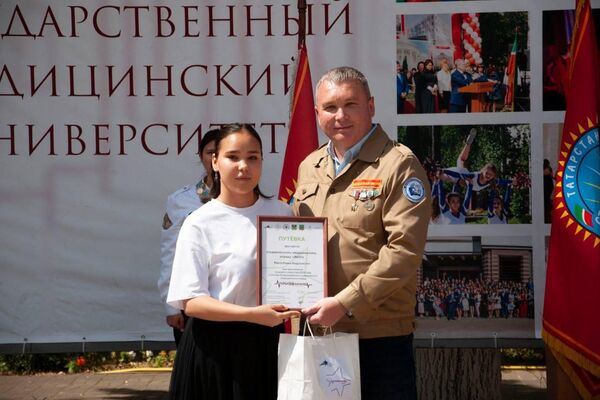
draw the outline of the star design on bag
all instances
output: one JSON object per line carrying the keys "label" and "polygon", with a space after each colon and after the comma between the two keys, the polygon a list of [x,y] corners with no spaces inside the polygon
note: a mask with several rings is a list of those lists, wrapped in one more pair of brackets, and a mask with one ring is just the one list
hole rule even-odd
{"label": "star design on bag", "polygon": [[344,377],[342,371],[339,366],[332,374],[328,374],[327,380],[330,387],[333,385],[331,392],[337,392],[340,398],[343,394],[345,387],[351,384],[351,379]]}

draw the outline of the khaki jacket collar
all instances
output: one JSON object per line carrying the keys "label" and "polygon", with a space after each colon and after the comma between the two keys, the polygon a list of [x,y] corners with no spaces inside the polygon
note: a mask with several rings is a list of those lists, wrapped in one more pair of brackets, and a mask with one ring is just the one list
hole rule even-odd
{"label": "khaki jacket collar", "polygon": [[[378,123],[374,132],[364,144],[356,158],[357,159],[369,163],[376,162],[383,152],[390,139]],[[327,166],[329,155],[327,151],[327,143],[318,150],[319,154],[314,163],[314,166]]]}
{"label": "khaki jacket collar", "polygon": [[364,144],[356,158],[357,159],[365,162],[370,163],[376,162],[383,153],[390,140],[379,124],[377,124],[376,128],[372,135]]}

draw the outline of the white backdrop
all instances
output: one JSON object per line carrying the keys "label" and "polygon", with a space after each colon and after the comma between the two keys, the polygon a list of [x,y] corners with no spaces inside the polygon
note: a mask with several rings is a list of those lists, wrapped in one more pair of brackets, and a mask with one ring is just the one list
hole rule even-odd
{"label": "white backdrop", "polygon": [[[187,140],[201,123],[203,133],[212,124],[241,121],[255,123],[264,140],[265,164],[262,185],[266,193],[276,194],[287,137],[289,101],[284,85],[293,81],[291,57],[296,53],[297,37],[284,33],[297,33],[297,22],[285,19],[286,6],[291,18],[298,15],[295,2],[285,6],[278,2],[258,1],[234,2],[231,8],[220,2],[164,2],[163,17],[171,10],[175,31],[171,37],[157,38],[157,10],[151,2],[83,2],[80,9],[69,8],[70,1],[0,1],[1,60],[6,69],[0,83],[0,93],[24,96],[0,96],[0,138],[0,169],[0,292],[0,343],[50,342],[134,340],[170,340],[156,286],[159,268],[159,233],[167,194],[184,185],[196,182],[200,173],[196,157],[197,139],[177,154],[177,124],[182,124],[183,140]],[[364,2],[333,2],[312,6],[312,32],[307,39],[313,77],[338,64],[354,65],[372,77],[387,75],[393,83],[395,17],[388,3],[374,9]],[[377,103],[380,115],[391,115],[394,87],[383,80],[373,80],[373,91],[386,100]],[[129,77],[110,96],[109,65],[113,65],[113,87],[132,65],[135,97],[130,96]],[[29,65],[35,65],[35,86],[55,67],[57,96],[53,96],[52,76],[32,95]],[[124,142],[126,155],[121,152],[119,123],[135,126],[136,138]],[[172,97],[164,80],[151,83],[152,96],[147,95],[147,65],[152,65],[152,78],[167,78],[170,64]],[[28,125],[33,125],[33,147],[53,125],[54,155],[51,146],[51,133],[30,153]],[[252,36],[248,36],[247,9],[253,18],[267,18],[270,7],[271,21],[257,20],[250,24]],[[199,37],[185,37],[184,6],[190,6],[188,33]],[[76,24],[76,37],[72,37],[71,10],[76,21],[82,20],[86,8],[88,20]],[[184,76],[187,89],[202,96],[187,95],[181,82],[182,71],[193,65]],[[217,20],[233,16],[233,22],[215,20],[210,37],[209,10]],[[121,32],[119,38],[105,38],[93,28],[96,11],[98,29],[108,36]],[[135,12],[123,6],[149,6],[138,11],[139,25],[135,24]],[[90,66],[95,66],[95,91],[91,91]],[[100,145],[96,150],[96,125],[108,125],[99,129]],[[73,66],[74,88],[69,84],[69,64]],[[151,124],[164,124],[147,130],[144,143],[141,132]],[[132,128],[124,128],[124,140],[131,138]],[[170,33],[170,24],[162,23],[163,34]],[[394,132],[393,119],[389,119],[387,129]],[[96,92],[100,96],[69,96]],[[80,125],[83,132],[72,126],[70,133],[66,125]],[[39,37],[24,36],[29,32]]]}
{"label": "white backdrop", "polygon": [[[297,23],[285,16],[297,17],[296,2],[236,1],[230,7],[220,1],[186,2],[180,1],[162,2],[159,9],[154,2],[82,2],[75,6],[67,1],[1,0],[0,9],[0,163],[0,344],[22,343],[25,338],[31,343],[98,341],[171,340],[156,287],[159,268],[159,235],[166,196],[181,186],[196,182],[199,176],[195,138],[178,154],[177,129],[179,125],[186,141],[200,124],[202,133],[212,124],[241,121],[255,123],[264,141],[265,171],[261,184],[265,192],[276,195],[287,136],[289,99],[284,86],[292,80],[291,57],[295,55]],[[396,4],[393,0],[363,1],[321,1],[311,7],[308,49],[314,84],[323,71],[338,65],[353,65],[368,76],[376,105],[376,118],[394,139],[397,125],[488,123],[530,123],[532,130],[532,162],[533,202],[541,204],[541,164],[542,122],[561,122],[563,113],[544,114],[541,110],[541,25],[543,8],[572,8],[575,1],[488,1]],[[528,11],[530,20],[531,62],[533,72],[531,112],[499,115],[395,115],[395,22],[398,14],[504,11]],[[494,236],[531,236],[536,289],[541,289],[545,278],[544,239],[549,230],[536,208],[532,225],[508,227]],[[445,236],[490,234],[487,226],[464,226],[452,231],[441,228],[429,235]],[[110,70],[113,88],[132,66],[132,87],[128,77],[111,93]],[[148,84],[147,73],[154,79],[167,77],[171,66],[171,84],[157,80]],[[157,36],[159,26],[167,36],[172,25],[159,19],[173,21],[174,33],[168,37]],[[536,306],[539,318],[542,290],[537,290]],[[265,18],[270,14],[270,23],[260,19],[247,23],[248,11],[252,18]]]}

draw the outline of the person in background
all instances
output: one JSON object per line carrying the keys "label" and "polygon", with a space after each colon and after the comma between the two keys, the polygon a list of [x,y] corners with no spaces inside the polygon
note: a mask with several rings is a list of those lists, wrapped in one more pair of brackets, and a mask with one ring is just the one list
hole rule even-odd
{"label": "person in background", "polygon": [[456,224],[465,224],[470,202],[471,199],[473,184],[467,184],[467,189],[462,204],[461,202],[459,192],[451,192],[446,195],[444,193],[443,184],[441,180],[438,180],[434,186],[432,196],[436,196],[439,202],[440,214],[435,221],[435,224],[445,225]]}
{"label": "person in background", "polygon": [[433,61],[429,59],[424,62],[424,70],[421,74],[422,85],[420,99],[421,102],[420,113],[436,113],[436,102],[438,89],[437,82],[437,78],[434,69]]}
{"label": "person in background", "polygon": [[459,89],[470,84],[472,81],[471,75],[466,72],[466,62],[462,59],[458,59],[454,61],[456,70],[451,73],[451,88],[450,107],[449,112],[454,113],[463,113],[467,111],[467,107],[468,95],[459,92]]}
{"label": "person in background", "polygon": [[[437,177],[444,181],[456,183],[461,180],[468,182],[473,186],[473,191],[480,191],[486,188],[496,180],[497,176],[497,169],[495,165],[491,163],[487,163],[478,171],[472,172],[467,169],[467,162],[472,146],[477,134],[476,128],[471,128],[456,163],[456,167],[443,168]],[[456,193],[457,189],[456,184],[452,190]]]}
{"label": "person in background", "polygon": [[496,69],[495,65],[492,64],[488,66],[487,77],[494,82],[493,90],[486,95],[487,105],[487,111],[495,112],[497,107],[502,103],[504,99],[503,84]]}
{"label": "person in background", "polygon": [[397,70],[396,81],[397,87],[396,85],[397,91],[397,114],[404,114],[404,109],[406,98],[410,90],[410,86],[407,77],[402,70],[400,63],[397,63],[396,66]]}
{"label": "person in background", "polygon": [[375,105],[366,77],[353,67],[337,67],[326,72],[317,83],[315,109],[319,125],[330,141],[309,155],[300,165],[293,205],[294,213],[301,216],[328,217],[328,296],[302,310],[311,323],[331,327],[335,331],[358,333],[362,399],[394,399],[416,399],[416,380],[413,347],[417,276],[417,271],[422,262],[431,206],[426,174],[418,159],[406,146],[394,143],[378,124],[373,124]]}
{"label": "person in background", "polygon": [[279,334],[284,332],[284,320],[300,314],[281,304],[257,305],[256,268],[257,237],[256,222],[258,215],[291,216],[291,208],[286,204],[263,195],[258,186],[262,170],[262,145],[260,137],[250,124],[232,124],[221,127],[212,161],[213,175],[212,200],[192,213],[184,222],[178,238],[167,302],[172,307],[183,310],[189,318],[178,349],[170,385],[171,398],[179,400],[205,399],[216,400],[274,400],[277,396],[277,353]]}
{"label": "person in background", "polygon": [[487,77],[485,73],[485,68],[483,64],[477,64],[471,75],[473,81],[476,82],[480,82],[487,81]]}
{"label": "person in background", "polygon": [[[510,205],[511,197],[512,180],[498,179],[494,189],[490,192],[488,207],[488,211],[487,215],[488,219],[488,224],[508,224],[509,213],[508,213]],[[498,188],[504,188],[504,194],[501,198]]]}
{"label": "person in background", "polygon": [[486,101],[484,107],[484,111],[489,112],[495,110],[494,104],[491,100],[491,96],[492,96],[495,89],[499,82],[491,76],[487,74],[484,64],[478,64],[475,68],[473,75],[472,73],[472,78],[473,82],[489,82],[495,85],[490,92],[487,92],[485,97]]}
{"label": "person in background", "polygon": [[440,70],[436,73],[438,89],[438,99],[439,109],[441,113],[447,113],[449,110],[449,106],[451,91],[451,77],[450,68],[447,59],[443,59],[440,66]]}
{"label": "person in background", "polygon": [[465,68],[465,72],[472,77],[475,72],[475,69],[473,68],[473,64],[472,64],[467,60],[465,58],[464,62]]}
{"label": "person in background", "polygon": [[205,133],[200,141],[199,152],[200,161],[204,169],[204,174],[196,184],[186,186],[172,193],[167,199],[160,237],[161,266],[159,278],[157,284],[161,299],[165,307],[167,325],[173,328],[173,332],[176,345],[178,345],[185,325],[186,317],[181,311],[166,304],[166,300],[171,276],[172,266],[177,238],[183,222],[188,215],[210,200],[209,191],[213,184],[211,163],[215,148],[215,141],[219,133],[218,128]]}
{"label": "person in background", "polygon": [[421,106],[422,106],[421,95],[425,89],[423,77],[422,75],[425,69],[425,65],[423,61],[419,61],[417,65],[417,70],[413,74],[414,87],[415,101],[415,113],[422,113]]}

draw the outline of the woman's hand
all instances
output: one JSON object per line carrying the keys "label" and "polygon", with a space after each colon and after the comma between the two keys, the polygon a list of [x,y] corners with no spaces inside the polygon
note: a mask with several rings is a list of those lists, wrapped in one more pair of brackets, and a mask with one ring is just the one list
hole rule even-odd
{"label": "woman's hand", "polygon": [[261,305],[256,307],[250,308],[247,321],[249,322],[272,327],[276,326],[282,323],[286,320],[293,317],[299,317],[301,312],[297,311],[289,310],[287,306],[279,304],[276,305],[268,304],[266,305]]}

